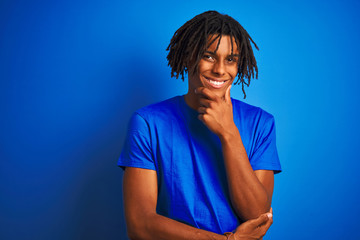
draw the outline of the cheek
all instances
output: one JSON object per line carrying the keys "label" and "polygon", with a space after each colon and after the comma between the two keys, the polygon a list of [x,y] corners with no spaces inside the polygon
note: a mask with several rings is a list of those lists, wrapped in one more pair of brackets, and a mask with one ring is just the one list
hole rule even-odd
{"label": "cheek", "polygon": [[211,70],[211,64],[205,61],[201,60],[198,66],[198,70],[200,74],[209,70],[210,68]]}
{"label": "cheek", "polygon": [[231,74],[232,79],[235,79],[238,73],[238,70],[237,65],[236,67],[232,67],[229,71],[230,76]]}

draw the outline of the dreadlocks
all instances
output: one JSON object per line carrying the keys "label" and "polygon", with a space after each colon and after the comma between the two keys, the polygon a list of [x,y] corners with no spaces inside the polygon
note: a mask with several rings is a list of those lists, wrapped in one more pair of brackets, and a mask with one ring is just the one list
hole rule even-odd
{"label": "dreadlocks", "polygon": [[[166,50],[169,51],[167,58],[168,64],[171,68],[171,77],[179,78],[179,74],[184,82],[184,76],[189,70],[193,73],[196,73],[198,65],[204,53],[209,46],[219,38],[215,52],[218,48],[222,37],[224,35],[230,36],[231,39],[234,39],[240,53],[240,58],[238,64],[238,78],[234,84],[242,84],[242,90],[246,99],[246,95],[244,85],[249,86],[251,78],[258,78],[258,70],[256,60],[254,56],[250,40],[258,51],[259,49],[247,32],[238,22],[228,15],[221,14],[215,11],[208,11],[196,16],[187,22],[176,31],[171,40],[169,45]],[[233,43],[231,40],[231,54],[233,54]],[[208,40],[213,36],[215,36],[209,43]],[[190,65],[194,67],[189,68]]]}

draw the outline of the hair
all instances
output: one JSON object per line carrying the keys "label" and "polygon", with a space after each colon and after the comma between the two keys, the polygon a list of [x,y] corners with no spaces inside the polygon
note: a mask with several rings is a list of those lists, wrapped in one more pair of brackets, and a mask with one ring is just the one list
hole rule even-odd
{"label": "hair", "polygon": [[[227,15],[218,13],[217,11],[207,11],[196,16],[188,21],[177,30],[173,36],[166,50],[169,51],[167,56],[168,64],[171,68],[171,77],[179,78],[179,74],[184,82],[184,75],[190,71],[194,74],[198,71],[198,65],[208,47],[218,39],[219,39],[215,52],[217,51],[222,37],[223,35],[230,36],[231,39],[234,39],[239,51],[240,55],[238,63],[238,78],[234,84],[242,84],[242,90],[244,94],[244,100],[246,96],[244,85],[249,86],[251,78],[258,78],[258,70],[256,60],[253,53],[251,42],[258,51],[258,47],[244,28],[234,19]],[[233,54],[233,41],[231,41],[231,54]],[[209,41],[210,37],[214,37]]]}

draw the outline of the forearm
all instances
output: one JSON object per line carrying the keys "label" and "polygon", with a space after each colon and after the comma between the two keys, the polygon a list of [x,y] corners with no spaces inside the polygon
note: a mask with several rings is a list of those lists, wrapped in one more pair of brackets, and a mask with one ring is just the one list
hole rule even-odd
{"label": "forearm", "polygon": [[225,236],[198,229],[171,219],[160,215],[156,213],[157,197],[158,192],[157,187],[157,173],[152,170],[137,168],[127,167],[124,174],[123,185],[124,208],[128,234],[131,240],[148,239],[160,240],[162,239],[166,240],[170,239],[175,240],[194,239],[207,239],[222,240],[226,239]]}
{"label": "forearm", "polygon": [[132,224],[128,222],[128,234],[130,239],[135,240],[153,240],[162,240],[162,239],[166,240],[170,239],[175,240],[215,240],[225,240],[226,236],[195,228],[191,226],[185,224],[160,215],[155,213],[145,214],[142,218],[135,221],[134,220]]}
{"label": "forearm", "polygon": [[223,153],[229,187],[230,197],[234,208],[238,216],[244,221],[258,217],[261,214],[269,211],[271,203],[271,195],[269,195],[264,187],[255,174],[250,164],[246,151],[244,147],[238,130],[235,125],[232,131],[224,132],[220,137]]}

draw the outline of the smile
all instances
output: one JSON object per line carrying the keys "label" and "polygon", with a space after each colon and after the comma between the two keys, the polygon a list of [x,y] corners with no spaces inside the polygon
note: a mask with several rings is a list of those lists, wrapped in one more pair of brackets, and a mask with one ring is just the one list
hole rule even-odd
{"label": "smile", "polygon": [[204,77],[211,87],[212,86],[214,88],[220,88],[228,81],[221,81],[215,80],[205,77]]}

